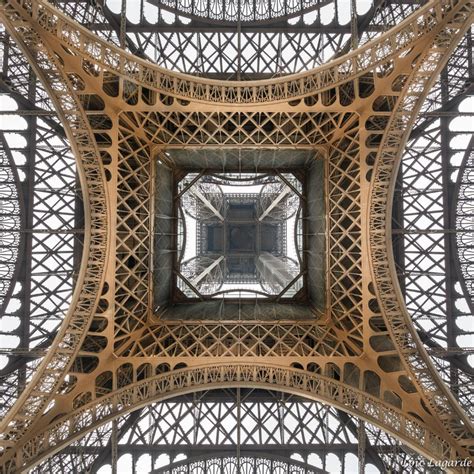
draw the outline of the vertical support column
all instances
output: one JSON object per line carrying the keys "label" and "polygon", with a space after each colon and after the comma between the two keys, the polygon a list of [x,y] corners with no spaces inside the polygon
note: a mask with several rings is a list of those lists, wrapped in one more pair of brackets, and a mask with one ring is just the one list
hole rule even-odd
{"label": "vertical support column", "polygon": [[204,64],[205,64],[203,56],[203,50],[201,40],[201,32],[196,32],[197,38],[197,58],[196,63],[199,64],[200,72],[198,68],[197,72],[203,74],[204,74],[205,69]]}
{"label": "vertical support column", "polygon": [[137,474],[137,472],[136,467],[138,458],[136,454],[134,453],[132,453],[132,474]]}
{"label": "vertical support column", "polygon": [[[118,474],[118,438],[119,436],[118,431],[117,418],[112,420],[112,428],[110,440],[111,460],[111,474]],[[114,392],[118,389],[118,371],[112,366],[113,377],[112,382],[112,386]],[[116,398],[114,397],[112,404],[114,413],[117,411],[117,407]]]}
{"label": "vertical support column", "polygon": [[281,33],[280,32],[278,39],[278,45],[276,63],[276,74],[281,74],[283,69],[282,64],[282,38],[283,34]]}
{"label": "vertical support column", "polygon": [[280,396],[281,397],[278,404],[279,409],[278,418],[279,423],[280,441],[281,444],[285,444],[285,440],[284,421],[284,415],[285,411],[283,406],[284,402],[284,395],[282,392]]}
{"label": "vertical support column", "polygon": [[241,77],[242,69],[242,45],[241,18],[241,9],[240,0],[238,0],[238,9],[237,32],[237,56],[238,54],[237,61],[237,80],[239,81],[243,78]]}
{"label": "vertical support column", "polygon": [[122,0],[121,4],[120,23],[119,39],[120,43],[120,47],[125,50],[126,42],[126,19],[127,21],[126,14],[126,0]]}
{"label": "vertical support column", "polygon": [[237,445],[236,452],[237,472],[240,472],[241,470],[240,460],[241,456],[241,391],[239,386],[237,389],[237,399],[236,397],[237,403]]}
{"label": "vertical support column", "polygon": [[[26,229],[32,229],[32,232],[26,232],[24,235],[24,248],[19,250],[23,260],[19,276],[19,280],[22,284],[21,328],[20,337],[20,345],[24,350],[28,350],[30,346],[30,325],[32,284],[31,280],[32,268],[33,241],[34,203],[34,195],[36,164],[36,146],[37,118],[34,114],[26,117],[27,125],[27,141],[25,174],[27,179],[22,184],[25,203],[25,219],[24,224]],[[28,100],[34,104],[36,97],[36,77],[30,66],[29,75]],[[21,394],[26,383],[26,364],[22,364],[18,374],[18,390]],[[8,71],[4,71],[5,76]]]}
{"label": "vertical support column", "polygon": [[364,474],[365,470],[365,461],[366,445],[365,422],[359,419],[358,432],[358,474]]}
{"label": "vertical support column", "polygon": [[468,31],[467,36],[467,41],[468,61],[468,72],[471,78],[472,77],[474,76],[474,70],[473,55],[472,50],[473,52],[473,43],[472,36]]}
{"label": "vertical support column", "polygon": [[7,77],[8,68],[9,60],[10,42],[10,38],[8,34],[4,31],[3,38],[3,48],[2,69],[2,75],[4,78]]}
{"label": "vertical support column", "polygon": [[277,294],[294,280],[297,274],[290,269],[287,262],[281,258],[267,252],[260,254],[256,263],[257,272],[261,280],[259,280],[266,282]]}
{"label": "vertical support column", "polygon": [[356,4],[356,0],[351,0],[351,46],[352,50],[356,50],[358,46],[358,22]]}
{"label": "vertical support column", "polygon": [[199,418],[199,412],[198,403],[196,399],[196,393],[193,393],[193,441],[193,445],[197,445],[197,441]]}
{"label": "vertical support column", "polygon": [[[452,169],[450,162],[450,152],[449,143],[450,139],[449,124],[449,117],[441,116],[440,121],[441,160],[442,172],[443,212],[443,228],[445,229],[444,240],[446,300],[447,348],[456,347],[456,337],[457,333],[455,300],[454,283],[456,279],[456,270],[453,265],[456,245],[455,241],[457,235],[449,230],[456,229],[455,216],[450,212],[451,208],[450,204],[454,198],[454,193],[455,183],[451,181],[450,176]],[[443,105],[449,100],[448,82],[448,70],[446,66],[442,71],[440,80],[441,84],[441,96]],[[458,370],[454,364],[450,362],[449,377],[450,388],[456,396],[458,392],[459,376]]]}
{"label": "vertical support column", "polygon": [[118,474],[117,466],[118,462],[118,432],[117,421],[115,418],[112,422],[111,446],[111,460],[112,474]]}

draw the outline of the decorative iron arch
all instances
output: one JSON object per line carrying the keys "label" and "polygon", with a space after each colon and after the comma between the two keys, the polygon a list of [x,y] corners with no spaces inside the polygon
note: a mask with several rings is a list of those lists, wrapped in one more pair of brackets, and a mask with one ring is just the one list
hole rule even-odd
{"label": "decorative iron arch", "polygon": [[455,186],[455,198],[452,204],[452,211],[456,217],[455,226],[460,232],[456,240],[456,260],[459,279],[468,303],[470,309],[474,314],[474,230],[469,225],[469,221],[472,217],[474,205],[472,196],[474,185],[474,134],[473,134],[466,149]]}
{"label": "decorative iron arch", "polygon": [[18,172],[6,139],[3,132],[0,132],[0,206],[1,212],[0,221],[2,225],[2,242],[0,252],[1,257],[2,273],[0,279],[0,314],[3,315],[12,295],[22,261],[17,252],[23,247],[25,223],[25,206],[24,199]]}
{"label": "decorative iron arch", "polygon": [[451,449],[449,444],[415,418],[373,396],[340,381],[307,371],[283,366],[256,364],[223,363],[210,365],[198,366],[172,371],[134,383],[97,399],[58,419],[44,431],[37,432],[18,447],[20,455],[15,462],[24,469],[30,469],[48,457],[58,452],[64,447],[79,439],[98,426],[154,402],[158,402],[180,395],[206,390],[241,387],[269,389],[297,395],[336,407],[346,412],[361,418],[385,431],[422,455],[430,459],[439,460],[445,459]]}
{"label": "decorative iron arch", "polygon": [[[430,87],[448,59],[449,54],[465,33],[464,28],[450,38],[440,35],[437,41],[439,48],[427,51],[420,61],[426,63],[408,81],[408,93],[399,100],[392,114],[390,122],[385,131],[375,164],[373,177],[371,183],[371,197],[369,205],[370,225],[369,251],[371,255],[371,264],[378,300],[383,309],[382,313],[393,338],[397,341],[400,354],[407,368],[413,376],[413,380],[421,387],[429,385],[428,380],[438,380],[438,389],[436,394],[421,390],[426,394],[429,405],[438,413],[444,412],[446,406],[451,405],[456,415],[446,425],[449,433],[466,443],[474,430],[472,422],[456,401],[453,395],[442,381],[418,336],[405,306],[396,274],[391,233],[387,231],[387,223],[390,222],[396,178],[402,155],[403,149],[417,113],[428,93]],[[437,62],[435,57],[445,59]],[[430,70],[431,74],[427,75],[425,70]],[[379,212],[382,204],[384,212]]]}
{"label": "decorative iron arch", "polygon": [[218,0],[194,0],[190,2],[184,2],[181,0],[152,0],[150,3],[173,13],[197,20],[215,23],[221,25],[229,24],[231,25],[240,22],[250,22],[260,24],[267,24],[284,21],[322,8],[335,2],[332,0],[305,0],[297,0],[292,2],[286,1],[276,3],[266,0],[250,0],[222,2]]}
{"label": "decorative iron arch", "polygon": [[217,461],[219,467],[225,474],[224,466],[229,462],[230,473],[249,473],[249,471],[241,470],[242,460],[252,472],[257,472],[257,466],[260,465],[267,470],[262,473],[273,473],[278,472],[281,474],[322,474],[326,471],[310,464],[287,457],[273,454],[261,453],[255,453],[251,451],[242,451],[238,457],[232,452],[227,453],[223,452],[216,456],[211,453],[207,456],[192,457],[182,461],[173,462],[166,466],[154,470],[149,474],[169,474],[173,473],[175,469],[185,468],[186,469],[201,468],[203,473],[207,472],[207,461]]}

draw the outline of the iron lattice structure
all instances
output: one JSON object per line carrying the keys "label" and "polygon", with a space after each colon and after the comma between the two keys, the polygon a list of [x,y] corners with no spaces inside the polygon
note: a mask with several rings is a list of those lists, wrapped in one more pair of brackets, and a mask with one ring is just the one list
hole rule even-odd
{"label": "iron lattice structure", "polygon": [[[473,305],[472,200],[472,128],[454,121],[473,112],[458,109],[472,93],[472,3],[467,0],[432,0],[428,2],[377,1],[362,15],[352,14],[346,26],[339,18],[344,2],[257,2],[149,1],[127,14],[126,1],[117,15],[108,3],[85,1],[3,0],[0,9],[3,26],[1,90],[9,100],[0,138],[2,233],[1,303],[4,365],[1,371],[1,472],[94,472],[109,463],[115,473],[122,458],[131,455],[131,467],[179,473],[184,469],[261,469],[303,472],[330,470],[333,455],[343,471],[353,455],[361,473],[366,464],[403,473],[408,462],[422,473],[427,460],[452,461],[472,455],[472,367],[468,359]],[[153,280],[165,277],[153,265],[153,250],[163,223],[155,213],[156,175],[173,168],[168,150],[213,150],[308,150],[323,164],[325,205],[325,310],[315,310],[308,298],[304,314],[293,307],[271,309],[278,317],[269,317],[263,305],[254,305],[248,318],[226,306],[226,318],[171,318],[166,306],[154,311]],[[164,454],[172,464],[162,468],[155,462]],[[336,12],[329,21],[323,8]],[[419,455],[426,460],[415,467]],[[187,460],[174,459],[183,452]]]}

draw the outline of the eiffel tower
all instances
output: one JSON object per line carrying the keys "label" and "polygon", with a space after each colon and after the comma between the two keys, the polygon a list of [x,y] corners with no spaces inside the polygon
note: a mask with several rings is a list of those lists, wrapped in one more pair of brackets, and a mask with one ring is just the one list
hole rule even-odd
{"label": "eiffel tower", "polygon": [[278,1],[256,0],[1,0],[0,5],[2,70],[0,199],[2,220],[0,307],[0,411],[0,468],[2,473],[274,473],[471,472],[473,446],[472,317],[474,311],[473,194],[472,4],[469,0]]}

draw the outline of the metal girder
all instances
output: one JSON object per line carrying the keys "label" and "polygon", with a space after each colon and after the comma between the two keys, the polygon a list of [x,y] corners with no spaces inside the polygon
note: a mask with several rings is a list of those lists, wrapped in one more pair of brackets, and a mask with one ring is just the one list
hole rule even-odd
{"label": "metal girder", "polygon": [[[288,60],[288,55],[293,54],[296,47],[296,57],[302,57],[313,47],[312,43],[317,42],[321,51],[329,45],[334,44],[333,51],[335,56],[349,51],[351,42],[344,40],[345,36],[352,34],[353,27],[349,25],[342,25],[336,20],[329,24],[315,23],[309,24],[301,19],[297,24],[291,25],[286,21],[258,24],[245,22],[229,23],[218,21],[206,22],[196,17],[188,24],[177,22],[171,25],[160,19],[156,24],[145,20],[143,10],[140,15],[141,21],[137,24],[124,20],[123,12],[114,15],[105,4],[101,7],[106,20],[95,24],[89,21],[87,27],[96,33],[109,35],[112,30],[120,38],[120,33],[126,31],[126,43],[130,51],[141,57],[147,56],[153,60],[157,60],[166,67],[177,68],[184,72],[182,65],[166,63],[170,47],[179,50],[195,46],[198,56],[191,72],[204,74],[208,77],[229,78],[229,72],[219,73],[211,63],[217,55],[208,51],[215,48],[221,58],[226,56],[225,47],[234,47],[228,35],[235,35],[238,43],[235,75],[238,79],[243,77],[256,79],[270,77],[275,74],[285,74],[299,71],[298,67],[290,64],[284,65]],[[273,48],[278,42],[279,46],[275,50],[276,58],[272,60],[263,68],[256,62],[242,62],[243,49],[257,43],[263,48]],[[372,22],[374,16],[383,5],[383,0],[377,0],[367,13],[357,17],[357,34],[359,38],[364,34],[373,35],[387,28]],[[149,52],[150,48],[156,48],[154,55]],[[320,2],[314,9],[322,7]],[[320,40],[313,37],[319,34]],[[316,50],[314,56],[320,57]],[[157,44],[158,34],[161,39]],[[197,37],[190,41],[191,36]]]}
{"label": "metal girder", "polygon": [[[3,31],[2,36],[2,78],[0,82],[0,89],[4,95],[13,98],[22,112],[9,111],[9,117],[26,121],[26,129],[12,130],[8,134],[19,171],[25,178],[22,184],[25,194],[25,214],[24,245],[20,254],[24,262],[20,276],[22,288],[14,297],[22,306],[14,312],[8,309],[4,315],[14,319],[22,317],[20,328],[11,332],[20,338],[18,346],[28,351],[28,347],[48,347],[54,337],[56,326],[60,321],[59,306],[67,304],[71,287],[67,279],[73,275],[72,265],[66,249],[72,248],[72,239],[63,235],[56,239],[54,226],[60,225],[67,235],[69,227],[73,227],[73,211],[69,204],[76,192],[73,188],[74,173],[71,169],[72,158],[67,156],[67,145],[64,141],[64,129],[51,116],[56,114],[44,107],[49,105],[41,86],[28,63],[20,53],[12,40]],[[39,356],[27,357],[10,350],[9,361],[2,370],[2,412],[6,411],[18,397],[35,368],[34,359]],[[63,176],[54,183],[51,182],[51,171],[53,167]],[[57,253],[55,265],[51,261],[45,266],[46,259],[62,246],[62,251]],[[22,136],[27,142],[26,146],[19,143],[16,137]],[[56,223],[51,222],[56,214]],[[9,131],[7,124],[3,129]]]}
{"label": "metal girder", "polygon": [[264,209],[260,216],[258,218],[259,221],[262,221],[265,217],[269,215],[272,210],[280,203],[280,201],[284,199],[291,191],[290,187],[286,186],[283,187],[283,188],[276,198],[272,200],[272,201],[266,209]]}
{"label": "metal girder", "polygon": [[[398,291],[387,245],[387,206],[402,147],[432,80],[466,29],[470,16],[468,2],[429,2],[416,19],[397,25],[388,43],[375,43],[300,78],[254,84],[240,83],[216,84],[159,70],[101,42],[41,1],[36,11],[12,2],[2,9],[3,20],[34,65],[55,102],[81,166],[86,214],[90,224],[85,237],[85,262],[78,277],[78,290],[57,340],[19,402],[5,419],[5,445],[16,444],[4,456],[6,471],[35,465],[45,456],[72,442],[66,433],[84,434],[132,409],[152,401],[160,394],[202,388],[202,384],[258,384],[320,398],[349,411],[356,402],[355,415],[377,423],[426,455],[437,459],[465,455],[469,439],[469,422],[439,378],[417,338]],[[230,146],[311,147],[323,144],[328,147],[328,311],[324,320],[288,322],[204,322],[165,322],[149,319],[149,254],[151,235],[151,161],[154,150],[174,146]],[[393,86],[394,75],[409,77],[406,83],[390,97],[382,92]],[[61,384],[64,377],[77,377],[80,381],[67,392]],[[109,118],[112,125],[97,129],[97,115]],[[374,407],[370,415],[354,400],[362,400]],[[408,379],[413,396],[408,395],[400,378]],[[401,420],[405,431],[398,431],[389,423]],[[43,414],[52,399],[62,402]],[[127,348],[119,356],[115,351],[117,346]],[[167,367],[167,375],[152,375]],[[103,102],[103,112],[95,110]],[[64,409],[68,416],[58,418]]]}
{"label": "metal girder", "polygon": [[[102,10],[104,17],[107,21],[107,23],[97,24],[93,24],[89,25],[92,31],[104,31],[104,29],[110,29],[116,34],[118,38],[121,38],[121,41],[125,41],[128,49],[134,54],[140,57],[145,57],[144,53],[138,48],[135,45],[126,35],[126,31],[129,31],[132,25],[123,25],[120,15],[113,15],[111,11],[108,8],[102,7]],[[122,32],[124,26],[125,28],[125,32]],[[123,35],[125,34],[125,38]]]}
{"label": "metal girder", "polygon": [[[467,78],[465,90],[461,93],[450,99],[445,96],[441,107],[426,113],[423,120],[413,129],[410,135],[410,139],[415,139],[421,135],[435,120],[442,117],[445,118],[447,112],[454,112],[454,117],[457,113],[456,107],[467,97],[474,95],[474,84],[467,82],[471,79]],[[447,77],[445,73],[442,80],[443,82],[447,81]]]}
{"label": "metal girder", "polygon": [[[455,353],[451,353],[445,348],[439,344],[425,331],[419,329],[418,332],[420,338],[427,346],[438,350],[438,353],[435,352],[436,356],[447,361],[457,369],[463,371],[470,376],[474,376],[474,370],[472,366],[467,362],[466,357]],[[455,345],[451,347],[457,347]]]}
{"label": "metal girder", "polygon": [[[382,472],[386,471],[386,467],[383,461],[377,451],[381,447],[376,447],[372,446],[366,435],[365,430],[363,433],[364,438],[363,442],[366,453],[366,458],[360,462],[365,465],[365,460],[369,460]],[[342,411],[338,410],[337,412],[342,424],[343,422],[357,439],[358,441],[355,446],[357,454],[359,454],[361,444],[359,436],[362,437],[362,433],[360,433],[360,425],[358,426],[350,416],[346,413]]]}
{"label": "metal girder", "polygon": [[[430,350],[437,367],[446,382],[468,411],[472,397],[469,380],[472,376],[472,369],[461,349],[456,353],[457,337],[463,333],[455,322],[457,318],[467,316],[456,307],[461,295],[455,291],[455,284],[459,276],[456,240],[469,238],[465,229],[456,228],[456,217],[454,189],[451,179],[458,166],[452,160],[456,152],[449,144],[462,134],[450,128],[450,122],[459,114],[458,105],[472,94],[472,50],[464,47],[458,50],[449,61],[428,100],[416,126],[410,136],[410,144],[401,170],[394,207],[397,211],[397,222],[403,222],[403,213],[407,214],[402,229],[394,229],[394,239],[397,263],[400,269],[400,283],[409,309],[412,314],[421,339]],[[463,46],[470,44],[471,32],[463,40]],[[426,282],[421,288],[417,282],[422,278]],[[435,254],[441,258],[432,259]]]}
{"label": "metal girder", "polygon": [[[218,457],[230,451],[235,454],[238,448],[243,458],[249,453],[264,455],[270,450],[288,458],[296,452],[304,459],[312,459],[311,455],[317,454],[323,464],[328,453],[337,456],[343,466],[346,453],[357,454],[357,424],[346,413],[294,396],[259,390],[243,390],[236,389],[223,391],[212,390],[201,394],[197,393],[146,407],[138,416],[136,411],[121,425],[118,446],[118,455],[131,454],[133,468],[140,457],[145,454],[149,455],[153,464],[160,455],[168,454],[172,460],[177,453],[185,453],[189,459],[208,455],[210,451]],[[86,444],[65,448],[61,454],[71,456],[88,455],[97,457],[88,471],[95,472],[102,466],[110,462],[110,442],[97,455],[97,448]],[[380,444],[372,448],[367,440],[367,459],[384,473],[386,467],[377,452],[388,447]],[[209,438],[201,439],[200,426],[212,421],[212,429]],[[279,442],[275,437],[269,445],[266,437],[280,436],[288,442]],[[187,426],[185,421],[189,416],[194,419],[193,427]],[[254,429],[248,430],[250,418],[254,423]],[[225,434],[225,438],[218,438],[218,433]],[[173,433],[182,433],[177,438]],[[244,441],[239,449],[239,440]]]}
{"label": "metal girder", "polygon": [[463,156],[463,161],[459,169],[454,193],[455,201],[455,205],[451,206],[451,213],[456,214],[456,228],[461,232],[457,236],[455,248],[457,252],[457,261],[458,265],[457,272],[460,282],[461,287],[465,295],[469,309],[474,315],[474,276],[471,270],[474,264],[474,260],[472,254],[472,246],[467,238],[470,234],[462,232],[469,226],[470,218],[472,217],[470,209],[472,202],[470,195],[470,191],[472,188],[472,178],[474,147],[474,133]]}
{"label": "metal girder", "polygon": [[[20,92],[16,91],[8,84],[8,80],[0,79],[0,91],[14,98],[23,109],[33,116],[37,114],[42,117],[45,122],[54,130],[56,134],[62,137],[65,137],[64,128],[55,120],[51,119],[48,115],[56,113],[42,109],[34,104],[34,98],[25,98]],[[32,81],[33,84],[36,80],[34,77]]]}
{"label": "metal girder", "polygon": [[206,197],[197,187],[193,187],[190,189],[190,193],[195,195],[204,205],[206,207],[211,210],[212,213],[221,221],[223,221],[223,217],[220,213]]}
{"label": "metal girder", "polygon": [[0,293],[0,313],[3,314],[9,303],[13,294],[16,281],[20,269],[19,250],[22,251],[23,241],[23,229],[25,225],[24,219],[25,215],[24,203],[21,185],[18,172],[10,150],[6,141],[3,133],[0,133],[1,166],[0,170],[1,174],[0,190],[1,189],[0,207],[2,214],[3,225],[1,246],[2,250],[1,263],[6,270],[3,270],[0,281],[1,288]]}

